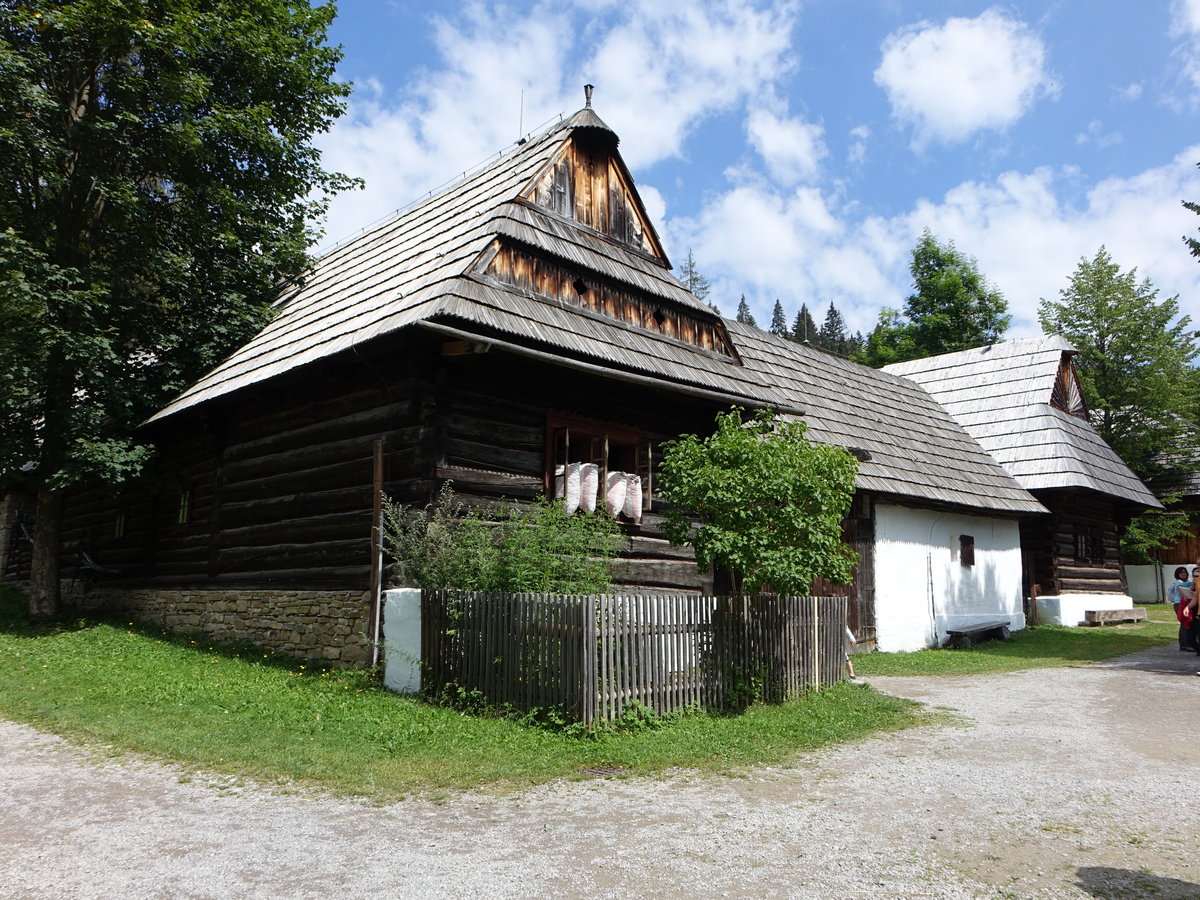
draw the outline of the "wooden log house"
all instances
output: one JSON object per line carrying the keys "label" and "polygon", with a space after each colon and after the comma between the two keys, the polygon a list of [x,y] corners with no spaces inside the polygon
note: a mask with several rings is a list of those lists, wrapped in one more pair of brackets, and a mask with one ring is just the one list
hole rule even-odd
{"label": "wooden log house", "polygon": [[[368,662],[379,577],[372,527],[380,491],[408,503],[426,504],[448,478],[464,502],[528,501],[539,493],[554,496],[562,468],[578,461],[640,479],[642,507],[620,513],[627,542],[615,576],[625,590],[710,590],[712,575],[698,572],[689,549],[671,547],[661,536],[654,463],[661,441],[687,433],[708,434],[720,409],[769,405],[808,421],[813,438],[849,447],[860,459],[859,491],[846,531],[862,557],[855,583],[841,592],[852,598],[851,621],[864,644],[876,641],[877,524],[893,531],[910,510],[977,523],[979,530],[1004,531],[1043,509],[916,384],[724,320],[679,284],[617,149],[618,139],[591,108],[590,104],[442,191],[322,257],[305,280],[279,297],[276,316],[261,332],[148,421],[142,436],[161,450],[146,477],[116,492],[94,486],[69,497],[62,559],[71,594],[83,606],[118,607],[149,620],[353,665]],[[932,572],[930,559],[920,555],[913,571]],[[894,567],[888,581],[915,580]],[[995,617],[992,607],[966,612]]]}

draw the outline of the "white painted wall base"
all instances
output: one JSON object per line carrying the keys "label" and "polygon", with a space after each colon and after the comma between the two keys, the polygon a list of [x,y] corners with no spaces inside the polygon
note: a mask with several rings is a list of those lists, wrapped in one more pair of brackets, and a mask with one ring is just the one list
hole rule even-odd
{"label": "white painted wall base", "polygon": [[[1126,565],[1125,569],[1130,596],[1137,602],[1142,603],[1165,602],[1168,590],[1174,579],[1174,570],[1179,566],[1165,564],[1160,567],[1153,565]],[[1155,584],[1156,573],[1160,579],[1159,584]]]}
{"label": "white painted wall base", "polygon": [[[920,509],[880,503],[875,506],[876,525],[875,568],[877,648],[884,652],[906,652],[945,645],[948,629],[992,621],[1006,621],[1013,632],[1024,628],[1019,527],[1017,520]],[[964,564],[960,554],[962,535],[973,536],[975,564]]]}
{"label": "white painted wall base", "polygon": [[421,593],[419,589],[406,588],[386,591],[384,597],[383,633],[384,647],[384,684],[386,688],[400,693],[413,694],[421,690]]}
{"label": "white painted wall base", "polygon": [[1077,626],[1084,620],[1084,613],[1089,610],[1119,610],[1133,608],[1134,600],[1126,595],[1103,593],[1090,594],[1080,593],[1038,597],[1039,624]]}

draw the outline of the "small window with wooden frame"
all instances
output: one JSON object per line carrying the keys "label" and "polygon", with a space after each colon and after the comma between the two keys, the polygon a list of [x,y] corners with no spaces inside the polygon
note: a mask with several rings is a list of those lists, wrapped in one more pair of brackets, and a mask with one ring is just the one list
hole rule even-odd
{"label": "small window with wooden frame", "polygon": [[1104,535],[1104,529],[1097,526],[1080,523],[1075,523],[1074,528],[1075,560],[1079,562],[1103,563],[1106,557]]}
{"label": "small window with wooden frame", "polygon": [[176,520],[176,525],[186,525],[191,523],[192,519],[192,489],[188,486],[184,486],[179,490]]}
{"label": "small window with wooden frame", "polygon": [[959,535],[959,559],[961,565],[969,567],[975,565],[975,541],[973,535]]}
{"label": "small window with wooden frame", "polygon": [[546,495],[563,501],[568,513],[607,513],[627,522],[640,523],[643,512],[649,509],[652,501],[652,448],[635,427],[552,412],[547,417],[547,469],[545,473]]}

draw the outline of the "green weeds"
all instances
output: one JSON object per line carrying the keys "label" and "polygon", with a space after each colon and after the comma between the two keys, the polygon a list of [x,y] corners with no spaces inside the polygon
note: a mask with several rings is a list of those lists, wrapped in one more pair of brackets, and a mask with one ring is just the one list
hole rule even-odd
{"label": "green weeds", "polygon": [[1040,626],[1013,633],[1011,640],[982,642],[967,649],[936,649],[907,653],[860,654],[853,657],[856,672],[867,675],[911,675],[918,676],[981,674],[1036,668],[1082,665],[1170,643],[1177,638],[1177,624],[1170,605],[1154,604],[1146,606],[1150,620],[1145,623],[1084,628],[1080,627]]}
{"label": "green weeds", "polygon": [[276,783],[310,786],[383,800],[479,787],[503,791],[562,778],[587,778],[597,774],[646,775],[677,767],[720,773],[753,764],[781,764],[803,751],[925,721],[915,704],[847,683],[786,705],[751,707],[739,716],[688,715],[660,721],[635,708],[616,726],[587,735],[568,727],[557,730],[500,716],[474,715],[396,695],[381,688],[374,673],[330,669],[308,661],[280,657],[251,648],[215,645],[195,636],[171,636],[126,622],[79,621],[41,628],[26,625],[16,593],[0,588],[0,716],[83,742],[144,754],[183,766]]}

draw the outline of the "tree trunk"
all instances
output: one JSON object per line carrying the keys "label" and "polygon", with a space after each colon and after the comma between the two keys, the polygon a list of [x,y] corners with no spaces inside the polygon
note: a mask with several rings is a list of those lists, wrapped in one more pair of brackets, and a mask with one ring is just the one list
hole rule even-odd
{"label": "tree trunk", "polygon": [[60,564],[63,503],[61,491],[42,487],[37,494],[29,598],[29,618],[36,623],[54,618],[58,614],[60,606]]}

